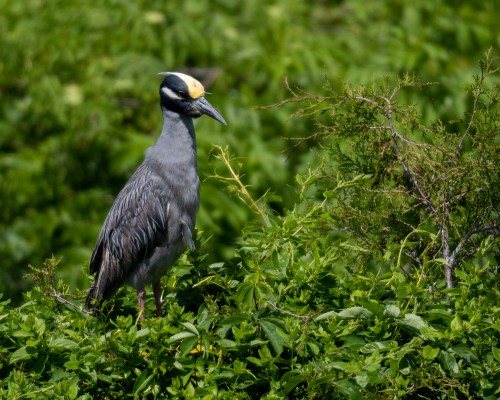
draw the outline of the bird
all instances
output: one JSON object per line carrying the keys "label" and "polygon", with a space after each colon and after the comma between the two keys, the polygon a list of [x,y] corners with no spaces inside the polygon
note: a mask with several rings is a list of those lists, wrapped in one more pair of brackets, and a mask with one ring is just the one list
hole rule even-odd
{"label": "bird", "polygon": [[144,303],[147,285],[152,285],[156,308],[156,316],[161,317],[162,290],[160,279],[186,249],[194,250],[193,232],[199,203],[200,182],[197,170],[197,150],[193,119],[206,115],[225,125],[226,121],[221,115],[206,99],[204,86],[193,77],[179,72],[160,72],[164,77],[159,89],[160,103],[163,119],[162,131],[155,144],[146,151],[144,160],[119,193],[116,198],[103,224],[90,259],[89,271],[95,276],[86,298],[85,309],[94,316],[99,311],[103,301],[107,300],[122,286],[128,284],[137,290],[139,318],[144,320]]}

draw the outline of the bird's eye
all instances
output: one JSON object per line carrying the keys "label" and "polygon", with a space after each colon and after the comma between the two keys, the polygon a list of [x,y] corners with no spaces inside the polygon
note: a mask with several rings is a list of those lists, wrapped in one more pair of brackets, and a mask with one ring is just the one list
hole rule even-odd
{"label": "bird's eye", "polygon": [[181,100],[186,100],[187,98],[187,94],[185,92],[181,91],[179,91],[178,94]]}

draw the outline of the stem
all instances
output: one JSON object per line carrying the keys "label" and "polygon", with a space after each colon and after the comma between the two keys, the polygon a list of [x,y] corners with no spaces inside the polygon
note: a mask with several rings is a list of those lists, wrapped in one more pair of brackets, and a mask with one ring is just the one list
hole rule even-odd
{"label": "stem", "polygon": [[271,223],[267,215],[263,209],[255,202],[245,186],[242,182],[238,174],[234,170],[231,165],[231,162],[226,149],[219,146],[215,146],[219,152],[221,159],[227,168],[230,174],[233,181],[238,185],[239,189],[245,198],[249,201],[250,205],[254,210],[261,218],[263,222],[266,227],[270,227]]}

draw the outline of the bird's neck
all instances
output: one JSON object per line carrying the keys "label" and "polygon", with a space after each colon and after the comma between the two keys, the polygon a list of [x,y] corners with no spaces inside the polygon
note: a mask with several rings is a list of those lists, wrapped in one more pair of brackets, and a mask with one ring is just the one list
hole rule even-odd
{"label": "bird's neck", "polygon": [[155,145],[150,148],[147,153],[146,158],[154,157],[157,160],[161,160],[167,164],[174,163],[186,163],[196,166],[196,148],[194,127],[192,118],[184,116],[166,109],[162,108],[164,121],[162,131]]}

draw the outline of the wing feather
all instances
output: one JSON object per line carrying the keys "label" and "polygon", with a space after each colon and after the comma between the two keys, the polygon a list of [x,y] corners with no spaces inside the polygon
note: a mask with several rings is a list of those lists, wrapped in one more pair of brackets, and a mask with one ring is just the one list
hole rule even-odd
{"label": "wing feather", "polygon": [[151,255],[156,247],[166,243],[168,239],[168,212],[170,197],[165,184],[143,163],[118,195],[103,225],[90,261],[90,273],[97,274],[86,301],[86,309],[92,308],[95,300],[99,301],[110,297],[132,272],[135,267],[144,259]]}

